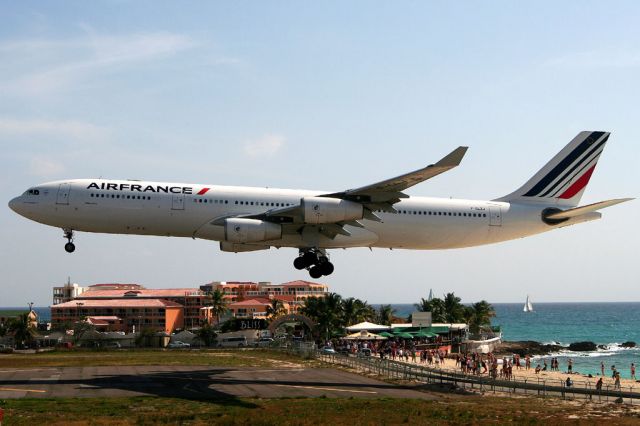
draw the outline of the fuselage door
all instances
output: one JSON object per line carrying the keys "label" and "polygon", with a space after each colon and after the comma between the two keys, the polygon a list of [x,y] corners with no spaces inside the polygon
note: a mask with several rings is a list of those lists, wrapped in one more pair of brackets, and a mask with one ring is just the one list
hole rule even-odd
{"label": "fuselage door", "polygon": [[64,183],[59,185],[59,187],[57,195],[56,204],[59,204],[68,205],[69,203],[70,184],[66,183]]}
{"label": "fuselage door", "polygon": [[172,197],[172,210],[184,210],[184,194],[173,194]]}
{"label": "fuselage door", "polygon": [[491,206],[489,207],[490,217],[490,221],[489,225],[492,226],[501,226],[502,222],[501,207],[497,206]]}

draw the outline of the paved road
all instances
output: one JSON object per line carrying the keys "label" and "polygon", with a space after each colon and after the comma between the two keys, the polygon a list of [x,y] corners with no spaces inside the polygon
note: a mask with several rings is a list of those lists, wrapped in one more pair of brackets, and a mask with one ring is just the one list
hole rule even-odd
{"label": "paved road", "polygon": [[295,369],[223,368],[189,366],[127,366],[109,367],[72,367],[21,369],[0,369],[0,399],[17,398],[92,397],[155,396],[190,398],[224,398],[247,397],[273,398],[284,397],[341,397],[434,399],[434,396],[405,387],[390,384],[354,374],[332,369],[305,368]]}

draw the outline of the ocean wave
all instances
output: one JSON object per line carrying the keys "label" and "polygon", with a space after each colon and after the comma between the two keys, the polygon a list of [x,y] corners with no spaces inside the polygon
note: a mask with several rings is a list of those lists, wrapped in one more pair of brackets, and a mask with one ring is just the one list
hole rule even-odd
{"label": "ocean wave", "polygon": [[[623,354],[621,353],[640,352],[640,347],[628,348],[622,347],[620,342],[614,342],[604,345],[608,348],[604,349],[599,348],[594,351],[573,351],[566,349],[562,349],[556,352],[551,353],[547,355],[538,355],[531,358],[534,359],[541,359],[553,357],[566,358],[583,358],[587,357],[591,358],[600,357],[608,357]],[[568,348],[568,344],[564,347]]]}

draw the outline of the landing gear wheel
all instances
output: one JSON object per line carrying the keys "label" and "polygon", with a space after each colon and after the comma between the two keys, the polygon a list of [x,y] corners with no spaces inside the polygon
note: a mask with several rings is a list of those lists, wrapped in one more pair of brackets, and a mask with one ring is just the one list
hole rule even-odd
{"label": "landing gear wheel", "polygon": [[320,267],[318,266],[314,266],[309,269],[309,274],[311,278],[316,279],[320,278],[323,274],[323,273]]}
{"label": "landing gear wheel", "polygon": [[71,229],[66,228],[62,230],[64,231],[64,237],[68,242],[64,245],[65,250],[67,253],[71,253],[75,251],[75,246],[72,241],[73,241],[73,230]]}
{"label": "landing gear wheel", "polygon": [[315,264],[318,260],[317,254],[315,252],[311,251],[307,251],[302,255],[302,259],[303,259],[305,263],[305,267],[307,267]]}
{"label": "landing gear wheel", "polygon": [[332,274],[334,270],[334,265],[330,262],[326,261],[328,262],[323,263],[318,266],[321,270],[323,275],[327,276]]}
{"label": "landing gear wheel", "polygon": [[297,258],[296,258],[293,263],[294,267],[299,270],[305,269],[308,265],[304,257],[302,256]]}

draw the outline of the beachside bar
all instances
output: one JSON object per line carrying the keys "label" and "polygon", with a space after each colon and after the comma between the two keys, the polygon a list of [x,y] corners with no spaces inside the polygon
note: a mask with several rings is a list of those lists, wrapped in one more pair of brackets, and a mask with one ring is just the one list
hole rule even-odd
{"label": "beachside bar", "polygon": [[468,325],[463,323],[434,323],[429,326],[421,327],[414,326],[409,323],[398,323],[390,325],[375,324],[370,322],[363,322],[345,328],[348,334],[344,339],[349,340],[371,341],[380,340],[388,340],[402,342],[411,341],[412,345],[417,349],[431,349],[448,352],[448,353],[460,351],[460,345],[466,338],[468,334]]}

